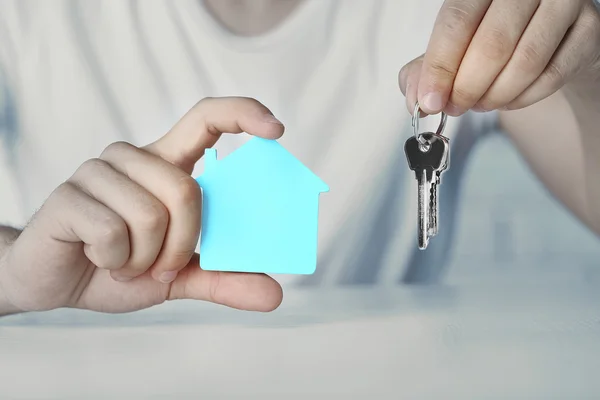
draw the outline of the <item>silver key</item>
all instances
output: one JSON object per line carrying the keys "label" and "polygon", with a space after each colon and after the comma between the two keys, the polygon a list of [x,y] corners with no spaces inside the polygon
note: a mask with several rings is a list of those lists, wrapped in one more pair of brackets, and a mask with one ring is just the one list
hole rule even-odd
{"label": "silver key", "polygon": [[420,107],[417,101],[414,109],[412,123],[414,130],[414,135],[405,144],[405,151],[410,169],[415,172],[418,183],[418,245],[421,250],[426,249],[430,238],[438,234],[439,210],[439,196],[438,191],[441,180],[441,174],[449,165],[449,139],[442,136],[447,118],[446,113],[441,113],[441,121],[436,133],[419,133],[419,125]]}
{"label": "silver key", "polygon": [[421,135],[426,144],[421,144],[418,137],[412,136],[405,142],[405,151],[410,170],[415,172],[418,183],[418,245],[420,249],[426,249],[429,241],[431,224],[430,215],[437,211],[431,205],[431,188],[437,178],[437,171],[443,168],[446,162],[448,153],[448,143],[440,137],[431,133]]}
{"label": "silver key", "polygon": [[438,226],[439,216],[439,187],[441,183],[441,174],[447,169],[449,162],[449,147],[448,138],[441,136],[439,138],[445,141],[448,145],[448,150],[444,161],[440,169],[436,171],[435,175],[430,188],[429,227],[428,232],[430,237],[436,236],[439,230]]}

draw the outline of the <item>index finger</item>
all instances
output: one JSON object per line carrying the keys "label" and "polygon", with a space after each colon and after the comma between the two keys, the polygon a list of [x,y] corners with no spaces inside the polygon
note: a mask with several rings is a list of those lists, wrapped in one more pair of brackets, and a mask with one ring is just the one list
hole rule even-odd
{"label": "index finger", "polygon": [[156,141],[142,148],[158,156],[190,174],[195,164],[203,155],[205,149],[213,146],[222,133],[238,133],[245,132],[249,134],[269,139],[277,139],[283,135],[284,127],[282,123],[273,116],[269,109],[255,99],[241,97],[224,97],[220,98],[206,98],[200,101],[189,111],[180,120],[168,133]]}
{"label": "index finger", "polygon": [[438,15],[434,28],[424,59],[422,72],[418,90],[418,97],[421,108],[426,114],[435,114],[440,112],[445,108],[462,60],[473,37],[487,10],[491,4],[492,0],[446,0],[443,5]]}

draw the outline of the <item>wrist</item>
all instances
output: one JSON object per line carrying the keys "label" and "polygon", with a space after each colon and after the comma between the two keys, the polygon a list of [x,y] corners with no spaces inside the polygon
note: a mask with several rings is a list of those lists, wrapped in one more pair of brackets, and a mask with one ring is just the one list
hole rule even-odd
{"label": "wrist", "polygon": [[20,233],[20,231],[10,228],[0,227],[0,317],[21,312],[21,310],[13,305],[9,300],[6,294],[5,287],[5,270],[10,248],[12,244],[16,239]]}
{"label": "wrist", "polygon": [[5,256],[0,259],[0,317],[23,312],[22,310],[12,304],[6,294],[4,280],[5,273],[4,269],[5,265],[4,260]]}
{"label": "wrist", "polygon": [[18,308],[14,306],[11,304],[3,293],[3,289],[1,283],[0,284],[0,317],[1,317],[13,314],[21,313],[23,311]]}
{"label": "wrist", "polygon": [[572,105],[589,104],[589,106],[600,104],[600,66],[595,66],[586,70],[586,72],[580,74],[574,79],[563,86],[562,91],[566,98]]}
{"label": "wrist", "polygon": [[561,90],[562,94],[569,105],[574,117],[578,124],[581,132],[584,136],[597,136],[597,125],[600,118],[600,74],[592,75],[590,74],[568,83]]}

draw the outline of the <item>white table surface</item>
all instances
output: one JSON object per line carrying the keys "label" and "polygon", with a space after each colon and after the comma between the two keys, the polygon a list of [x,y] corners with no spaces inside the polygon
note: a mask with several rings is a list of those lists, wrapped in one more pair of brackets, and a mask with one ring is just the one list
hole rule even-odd
{"label": "white table surface", "polygon": [[451,399],[583,399],[600,398],[600,283],[570,282],[561,284],[499,284],[457,288],[437,287],[382,289],[342,289],[322,291],[288,290],[282,308],[271,314],[246,313],[201,303],[174,302],[138,313],[114,316],[69,310],[0,319],[0,399],[212,399],[233,398],[256,399],[318,398],[407,399],[428,398]]}

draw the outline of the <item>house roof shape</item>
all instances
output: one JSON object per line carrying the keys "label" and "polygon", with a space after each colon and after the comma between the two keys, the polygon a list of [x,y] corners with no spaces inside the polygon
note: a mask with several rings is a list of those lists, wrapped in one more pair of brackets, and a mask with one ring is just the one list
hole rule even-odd
{"label": "house roof shape", "polygon": [[261,179],[256,176],[265,176],[276,175],[280,178],[300,186],[304,190],[312,190],[317,193],[329,192],[329,186],[315,174],[277,141],[258,137],[253,137],[242,146],[221,160],[217,160],[217,151],[213,148],[206,149],[204,157],[205,166],[203,174],[196,179],[201,184],[216,180],[229,179]]}

